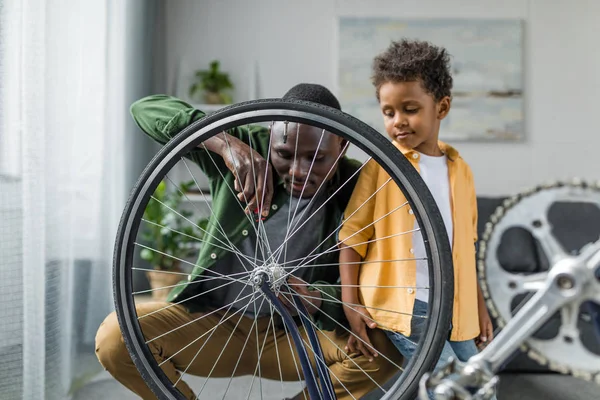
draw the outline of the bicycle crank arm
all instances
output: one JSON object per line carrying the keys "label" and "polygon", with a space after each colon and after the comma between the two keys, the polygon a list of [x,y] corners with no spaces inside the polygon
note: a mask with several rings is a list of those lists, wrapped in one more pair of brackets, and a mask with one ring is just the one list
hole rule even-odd
{"label": "bicycle crank arm", "polygon": [[[548,274],[544,287],[537,292],[508,323],[494,340],[480,353],[472,357],[465,364],[452,359],[449,365],[434,373],[424,375],[420,387],[420,397],[427,400],[427,390],[434,390],[435,399],[442,400],[486,399],[492,393],[490,383],[498,379],[493,375],[505,361],[558,310],[570,302],[578,300],[588,293],[594,279],[594,273],[600,262],[600,241],[585,246],[578,257],[565,257],[557,261]],[[473,396],[466,388],[484,388]]]}
{"label": "bicycle crank arm", "polygon": [[558,288],[555,288],[556,276],[548,280],[545,285],[517,314],[503,329],[497,337],[483,350],[464,363],[454,359],[441,370],[436,373],[424,375],[425,385],[421,381],[420,398],[424,400],[428,399],[427,390],[433,390],[435,400],[458,400],[487,399],[492,392],[473,395],[472,390],[484,387],[494,378],[494,374],[502,363],[511,356],[518,347],[546,321],[548,317],[570,300],[556,293]]}
{"label": "bicycle crank arm", "polygon": [[496,338],[479,354],[470,359],[475,363],[487,363],[492,372],[496,372],[499,368],[513,353],[519,346],[539,329],[554,313],[567,304],[573,301],[578,300],[585,294],[593,276],[593,268],[600,263],[600,243],[596,242],[583,248],[579,256],[573,257],[566,257],[558,261],[549,272],[544,287],[535,294],[507,324]]}

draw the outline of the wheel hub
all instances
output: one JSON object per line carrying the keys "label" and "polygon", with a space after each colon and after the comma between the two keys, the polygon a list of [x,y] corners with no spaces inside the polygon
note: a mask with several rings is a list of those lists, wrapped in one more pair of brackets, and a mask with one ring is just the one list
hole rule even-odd
{"label": "wheel hub", "polygon": [[274,293],[278,295],[281,287],[285,281],[285,271],[283,267],[275,262],[256,267],[250,277],[250,281],[257,290],[266,282]]}

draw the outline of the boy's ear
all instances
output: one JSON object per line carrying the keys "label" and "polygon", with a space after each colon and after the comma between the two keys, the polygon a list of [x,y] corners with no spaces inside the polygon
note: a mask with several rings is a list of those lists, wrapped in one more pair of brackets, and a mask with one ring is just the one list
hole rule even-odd
{"label": "boy's ear", "polygon": [[451,99],[449,96],[445,96],[438,102],[437,107],[438,115],[438,119],[441,120],[445,118],[449,112],[451,107]]}

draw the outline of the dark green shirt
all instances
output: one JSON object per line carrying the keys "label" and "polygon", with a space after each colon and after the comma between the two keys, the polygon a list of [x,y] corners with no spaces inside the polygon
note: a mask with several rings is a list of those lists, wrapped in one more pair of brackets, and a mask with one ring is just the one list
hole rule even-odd
{"label": "dark green shirt", "polygon": [[[178,286],[169,294],[168,301],[182,302],[197,294],[197,286],[193,282],[229,252],[220,244],[229,240],[235,245],[239,244],[253,228],[231,191],[234,186],[234,176],[229,170],[221,157],[204,149],[197,149],[186,156],[197,164],[208,177],[212,201],[212,214],[196,265],[189,276],[187,285]],[[143,131],[159,143],[164,144],[192,123],[204,117],[205,113],[176,98],[164,95],[154,95],[136,101],[131,107],[131,113],[135,121]],[[319,237],[319,243],[324,242],[314,255],[336,246],[338,233],[330,235],[340,224],[342,216],[358,177],[355,173],[361,164],[357,161],[344,157],[340,160],[336,174],[328,184],[328,192],[332,194],[345,182],[349,180],[327,203],[326,218],[321,225],[321,229],[316,233]],[[339,284],[338,251],[329,251],[315,259],[311,264],[326,264],[326,266],[312,268],[312,273],[309,280],[313,287],[321,291],[324,299],[321,310],[339,321],[344,315],[339,303],[327,300],[340,299],[340,288],[329,286],[319,286],[319,284]],[[249,145],[266,159],[269,145],[269,132],[265,127],[252,125],[230,129],[228,133]],[[284,203],[289,201],[289,195],[284,188],[282,180],[277,175],[274,179],[274,193],[270,213],[267,219],[273,216]],[[323,328],[332,329],[337,325],[327,317],[316,316]],[[192,299],[183,303],[191,311],[201,309],[201,305]]]}

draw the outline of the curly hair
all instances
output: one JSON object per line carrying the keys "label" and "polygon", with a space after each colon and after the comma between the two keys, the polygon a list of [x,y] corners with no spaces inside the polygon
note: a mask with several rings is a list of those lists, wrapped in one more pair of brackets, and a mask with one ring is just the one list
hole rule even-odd
{"label": "curly hair", "polygon": [[291,88],[282,98],[285,99],[300,100],[314,102],[340,110],[341,108],[339,101],[333,93],[323,86],[318,84],[304,83],[300,83]]}
{"label": "curly hair", "polygon": [[388,82],[400,82],[421,81],[424,89],[438,101],[447,96],[451,96],[453,81],[450,70],[450,56],[445,48],[434,45],[425,41],[403,39],[399,41],[393,41],[388,48],[374,59],[372,67],[372,82],[376,89],[377,100],[379,97],[379,91],[382,85]]}

